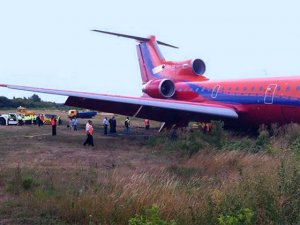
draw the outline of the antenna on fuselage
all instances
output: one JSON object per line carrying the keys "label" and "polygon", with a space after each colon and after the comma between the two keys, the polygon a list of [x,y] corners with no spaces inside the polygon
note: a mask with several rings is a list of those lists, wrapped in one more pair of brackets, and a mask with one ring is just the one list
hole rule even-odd
{"label": "antenna on fuselage", "polygon": [[[150,38],[147,38],[135,36],[123,34],[110,32],[99,30],[93,30],[91,31],[98,32],[102,33],[116,36],[121,37],[132,39],[136,40],[140,42],[146,42],[150,41]],[[159,41],[155,41],[159,44],[162,45],[169,47],[176,48],[178,49],[178,47]]]}

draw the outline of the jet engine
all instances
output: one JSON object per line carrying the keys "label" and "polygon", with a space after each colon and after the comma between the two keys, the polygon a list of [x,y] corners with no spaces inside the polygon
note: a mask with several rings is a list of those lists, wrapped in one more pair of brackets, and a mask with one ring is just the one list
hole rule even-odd
{"label": "jet engine", "polygon": [[177,69],[177,74],[180,76],[187,76],[185,75],[191,76],[195,76],[193,75],[199,76],[203,76],[206,70],[206,66],[203,60],[199,59],[193,59],[195,60],[190,59],[192,60],[181,61],[183,62],[178,62],[174,63],[173,68]]}
{"label": "jet engine", "polygon": [[193,61],[192,59],[190,63],[191,67],[191,68],[194,74],[197,75],[202,75],[204,74],[206,70],[206,66],[203,60],[199,59],[194,59]]}
{"label": "jet engine", "polygon": [[154,98],[171,98],[174,96],[175,92],[175,85],[173,82],[173,81],[167,79],[163,79],[161,80],[151,80],[145,84],[143,86],[143,92]]}

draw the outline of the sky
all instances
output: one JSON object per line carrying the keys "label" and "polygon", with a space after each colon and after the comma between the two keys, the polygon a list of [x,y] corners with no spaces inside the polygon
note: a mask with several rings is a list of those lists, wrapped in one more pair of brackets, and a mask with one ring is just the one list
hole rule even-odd
{"label": "sky", "polygon": [[[228,0],[224,1],[218,0],[187,0],[183,1],[157,0],[148,1],[134,0],[118,1],[88,0],[84,1],[74,0],[51,0],[46,1],[34,0],[0,0],[0,83],[59,89],[131,96],[141,96],[141,78],[136,54],[135,41],[93,32],[90,30],[97,29],[145,37],[155,35],[158,40],[180,47],[176,49],[160,46],[165,59],[173,61],[181,61],[187,59],[200,58],[205,61],[207,69],[205,75],[213,80],[300,75],[300,31],[299,27],[300,19],[300,1],[294,0]],[[34,93],[0,88],[0,96],[13,97],[29,97]],[[63,103],[67,97],[42,94],[38,94],[43,100]]]}

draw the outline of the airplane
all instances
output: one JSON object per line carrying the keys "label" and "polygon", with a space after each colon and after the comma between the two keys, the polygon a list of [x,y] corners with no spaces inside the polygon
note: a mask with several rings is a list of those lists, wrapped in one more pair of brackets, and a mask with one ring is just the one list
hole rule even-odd
{"label": "airplane", "polygon": [[187,60],[180,62],[167,61],[163,56],[158,46],[159,45],[175,48],[177,47],[163,42],[157,41],[155,35],[147,38],[98,30],[91,30],[99,33],[137,40],[136,46],[142,81],[143,96],[139,97],[133,97],[61,90],[4,84],[0,84],[0,86],[14,89],[59,95],[68,96],[65,105],[118,114],[133,117],[150,119],[163,122],[161,129],[187,126],[190,121],[203,122],[214,120],[223,120],[226,127],[257,127],[261,124],[269,125],[273,123],[282,124],[293,122],[300,123],[300,76],[288,77],[259,78],[216,81],[211,80],[204,75],[206,66],[202,59]]}

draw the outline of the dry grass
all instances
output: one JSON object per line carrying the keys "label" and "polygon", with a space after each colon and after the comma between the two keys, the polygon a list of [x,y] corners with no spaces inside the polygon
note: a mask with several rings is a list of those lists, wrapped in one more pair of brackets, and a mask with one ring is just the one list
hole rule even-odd
{"label": "dry grass", "polygon": [[[278,142],[282,142],[284,135],[278,136],[272,144],[273,149],[279,149],[277,154],[267,154],[263,152],[256,154],[249,153],[245,151],[233,151],[215,150],[207,148],[189,158],[173,152],[167,154],[163,149],[150,147],[145,139],[143,128],[135,128],[135,135],[129,136],[120,135],[114,137],[102,135],[100,117],[94,120],[96,128],[94,148],[82,147],[85,138],[83,121],[78,132],[71,131],[64,126],[58,127],[58,137],[51,137],[49,126],[39,127],[30,126],[18,127],[0,127],[0,202],[4,206],[0,211],[0,224],[128,224],[128,220],[153,204],[158,204],[160,216],[167,220],[175,219],[178,224],[217,224],[217,218],[222,214],[233,213],[242,208],[250,208],[256,213],[255,224],[267,224],[279,218],[285,218],[284,208],[292,194],[291,184],[295,184],[293,173],[298,163],[285,151],[281,151]],[[25,178],[30,181],[29,188],[25,190],[23,186]],[[137,126],[143,126],[143,121],[135,121]],[[271,211],[266,210],[265,205],[269,207]],[[118,133],[122,132],[121,126]],[[285,185],[286,189],[280,189]],[[294,194],[300,193],[296,190]]]}

